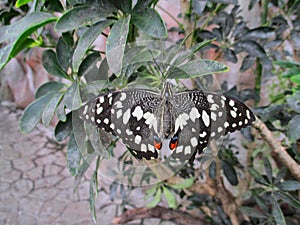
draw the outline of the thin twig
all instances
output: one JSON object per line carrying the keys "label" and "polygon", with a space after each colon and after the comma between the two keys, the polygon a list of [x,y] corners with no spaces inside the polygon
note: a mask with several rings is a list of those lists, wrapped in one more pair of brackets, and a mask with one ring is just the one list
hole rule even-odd
{"label": "thin twig", "polygon": [[260,119],[256,118],[256,120],[253,125],[258,131],[262,137],[269,146],[273,153],[275,153],[275,157],[285,166],[298,181],[300,181],[300,165],[287,153],[285,148],[281,145],[280,141],[279,141],[275,138],[274,137],[271,132],[266,126]]}

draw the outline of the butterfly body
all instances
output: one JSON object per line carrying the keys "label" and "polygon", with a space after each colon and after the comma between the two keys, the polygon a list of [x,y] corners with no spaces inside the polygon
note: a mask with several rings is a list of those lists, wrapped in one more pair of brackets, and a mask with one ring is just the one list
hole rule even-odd
{"label": "butterfly body", "polygon": [[93,124],[99,128],[111,133],[121,138],[123,143],[128,146],[135,157],[139,159],[145,158],[149,159],[158,157],[158,153],[162,148],[163,140],[168,139],[169,143],[168,147],[171,152],[171,157],[183,161],[189,160],[194,157],[197,152],[200,153],[206,148],[211,139],[216,139],[230,132],[233,132],[249,125],[255,120],[253,113],[242,103],[230,97],[213,93],[205,93],[201,91],[186,91],[177,93],[173,93],[172,86],[167,82],[160,94],[149,90],[139,89],[133,89],[111,92],[103,94],[88,102],[80,111],[80,116],[83,120]]}

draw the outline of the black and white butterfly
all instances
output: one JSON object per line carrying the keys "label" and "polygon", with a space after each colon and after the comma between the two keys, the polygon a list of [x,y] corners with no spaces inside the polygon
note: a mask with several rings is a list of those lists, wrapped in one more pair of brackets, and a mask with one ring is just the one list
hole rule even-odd
{"label": "black and white butterfly", "polygon": [[122,142],[130,148],[132,153],[136,158],[140,159],[144,158],[148,160],[153,158],[157,158],[164,142],[168,144],[168,148],[171,152],[171,157],[183,161],[192,160],[197,152],[201,154],[211,140],[251,125],[256,118],[249,108],[239,101],[225,95],[221,95],[214,93],[205,93],[201,91],[187,91],[175,93],[172,92],[171,84],[166,83],[161,93],[157,93],[153,91],[141,89],[131,89],[120,91],[115,91],[102,94],[88,102],[79,111],[81,119],[93,124],[104,131],[109,132],[121,138]]}

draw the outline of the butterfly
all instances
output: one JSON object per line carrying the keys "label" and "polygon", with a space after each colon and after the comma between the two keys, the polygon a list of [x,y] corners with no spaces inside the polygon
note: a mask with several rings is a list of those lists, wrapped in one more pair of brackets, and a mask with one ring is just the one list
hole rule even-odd
{"label": "butterfly", "polygon": [[159,93],[150,90],[140,89],[130,89],[105,93],[100,95],[86,103],[79,111],[79,116],[82,120],[92,124],[100,129],[119,137],[128,148],[135,158],[140,159],[144,158],[148,160],[158,158],[158,154],[166,140],[173,159],[177,159],[182,162],[193,159],[197,153],[201,154],[211,141],[227,134],[244,128],[252,124],[255,120],[255,116],[247,106],[241,102],[229,96],[200,91],[191,90],[180,92],[173,92],[171,83],[165,83],[163,90]]}

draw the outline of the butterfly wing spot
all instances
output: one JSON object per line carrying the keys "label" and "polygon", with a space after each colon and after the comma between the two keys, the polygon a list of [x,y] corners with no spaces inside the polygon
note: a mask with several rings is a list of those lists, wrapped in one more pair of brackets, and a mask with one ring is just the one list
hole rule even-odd
{"label": "butterfly wing spot", "polygon": [[204,137],[208,134],[206,133],[208,132],[204,131],[198,135],[203,138]]}
{"label": "butterfly wing spot", "polygon": [[105,99],[104,96],[100,96],[99,98],[99,102],[102,103],[104,103]]}
{"label": "butterfly wing spot", "polygon": [[110,128],[114,130],[115,128],[115,127],[114,123],[111,123],[110,126]]}
{"label": "butterfly wing spot", "polygon": [[251,119],[250,112],[247,108],[246,113],[246,115],[249,120]]}
{"label": "butterfly wing spot", "polygon": [[129,107],[124,114],[123,117],[123,124],[125,124],[125,126],[128,122],[130,118],[131,109]]}
{"label": "butterfly wing spot", "polygon": [[197,138],[195,137],[193,137],[193,139],[192,137],[190,141],[192,146],[195,147],[197,146],[198,142]]}
{"label": "butterfly wing spot", "polygon": [[117,115],[117,119],[119,119],[122,115],[123,114],[122,109],[119,109],[117,112],[116,117]]}
{"label": "butterfly wing spot", "polygon": [[178,154],[182,152],[183,150],[183,146],[181,145],[182,146],[178,146],[176,149],[176,153]]}
{"label": "butterfly wing spot", "polygon": [[85,118],[86,118],[87,121],[89,119],[89,115],[87,114]]}
{"label": "butterfly wing spot", "polygon": [[122,91],[121,96],[119,100],[122,101],[124,101],[125,100],[127,95],[125,94],[127,93],[123,92]]}
{"label": "butterfly wing spot", "polygon": [[230,110],[230,113],[233,118],[236,118],[237,117],[237,113],[233,110]]}
{"label": "butterfly wing spot", "polygon": [[212,104],[212,103],[216,102],[213,100],[213,95],[209,94],[208,96],[207,94],[207,101]]}
{"label": "butterfly wing spot", "polygon": [[211,112],[211,119],[215,121],[217,120],[217,115],[213,112]]}
{"label": "butterfly wing spot", "polygon": [[191,153],[191,145],[190,147],[189,145],[185,147],[184,150],[184,154],[186,155],[190,155]]}
{"label": "butterfly wing spot", "polygon": [[123,108],[124,107],[121,101],[117,101],[114,103],[114,107],[117,109]]}
{"label": "butterfly wing spot", "polygon": [[109,124],[109,119],[107,118],[105,118],[103,122],[106,124]]}
{"label": "butterfly wing spot", "polygon": [[99,120],[98,118],[96,121],[97,124],[100,124],[101,122],[100,118]]}
{"label": "butterfly wing spot", "polygon": [[137,106],[132,113],[132,116],[136,117],[138,121],[143,117],[143,111],[141,107],[142,106]]}
{"label": "butterfly wing spot", "polygon": [[210,123],[210,118],[205,110],[203,110],[202,113],[202,119],[206,127],[209,127]]}
{"label": "butterfly wing spot", "polygon": [[117,129],[117,133],[120,134],[123,132],[119,129]]}
{"label": "butterfly wing spot", "polygon": [[141,146],[141,151],[143,152],[147,152],[147,146],[146,145],[142,143]]}
{"label": "butterfly wing spot", "polygon": [[155,151],[155,149],[153,145],[149,144],[148,145],[149,152],[150,151],[154,153]]}
{"label": "butterfly wing spot", "polygon": [[85,115],[88,111],[88,105],[85,105],[84,108],[84,110],[82,114]]}
{"label": "butterfly wing spot", "polygon": [[136,135],[135,138],[134,142],[137,144],[140,144],[142,139],[143,138],[139,135]]}
{"label": "butterfly wing spot", "polygon": [[190,118],[194,123],[196,119],[200,117],[200,115],[197,108],[193,107],[190,112],[189,115]]}
{"label": "butterfly wing spot", "polygon": [[229,105],[233,107],[235,104],[236,103],[232,100],[230,100],[229,103]]}

